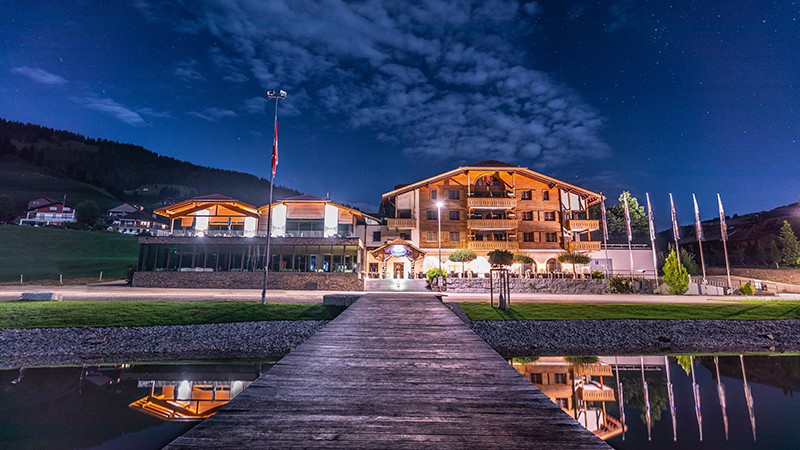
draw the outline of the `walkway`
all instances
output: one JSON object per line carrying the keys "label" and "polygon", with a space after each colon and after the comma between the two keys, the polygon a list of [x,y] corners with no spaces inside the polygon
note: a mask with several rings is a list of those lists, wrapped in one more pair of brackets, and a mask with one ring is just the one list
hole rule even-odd
{"label": "walkway", "polygon": [[448,308],[432,296],[394,294],[370,294],[361,298],[331,323],[283,359],[219,412],[171,443],[167,449],[301,448],[316,449],[531,449],[605,449],[610,448],[561,410],[462,323]]}

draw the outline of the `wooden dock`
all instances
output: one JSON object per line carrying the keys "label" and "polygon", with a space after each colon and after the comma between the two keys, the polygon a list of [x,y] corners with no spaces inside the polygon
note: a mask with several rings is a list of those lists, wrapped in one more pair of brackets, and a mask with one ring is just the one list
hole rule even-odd
{"label": "wooden dock", "polygon": [[220,411],[171,443],[166,449],[424,449],[611,449],[608,445],[583,427],[553,403],[467,327],[443,304],[431,295],[372,294],[362,297],[326,327],[284,358]]}

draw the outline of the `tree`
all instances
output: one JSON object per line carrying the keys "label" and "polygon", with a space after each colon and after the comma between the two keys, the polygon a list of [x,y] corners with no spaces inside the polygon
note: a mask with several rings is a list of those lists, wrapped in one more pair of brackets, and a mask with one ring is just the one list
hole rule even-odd
{"label": "tree", "polygon": [[599,356],[565,356],[564,359],[568,363],[576,365],[593,364],[599,361]]}
{"label": "tree", "polygon": [[781,253],[783,261],[786,265],[794,266],[800,264],[800,243],[794,233],[791,226],[785,219],[781,229],[779,238],[781,242]]}
{"label": "tree", "polygon": [[514,254],[513,258],[513,262],[521,264],[532,264],[534,263],[534,259],[526,255],[517,253],[518,254]]}
{"label": "tree", "polygon": [[592,259],[588,256],[580,253],[572,252],[561,253],[557,258],[559,263],[568,263],[572,264],[573,269],[573,273],[576,277],[576,265],[580,264],[583,265],[588,264]]}
{"label": "tree", "polygon": [[97,203],[92,200],[81,202],[75,209],[76,217],[76,222],[84,223],[91,226],[100,218],[101,212]]}
{"label": "tree", "polygon": [[13,220],[16,216],[15,206],[13,201],[11,197],[7,195],[2,195],[0,198],[0,222],[9,222]]}
{"label": "tree", "polygon": [[779,269],[779,264],[782,259],[782,257],[775,240],[772,240],[770,245],[771,251],[771,252],[770,256],[773,263],[775,263],[777,269],[778,267]]}
{"label": "tree", "polygon": [[671,294],[684,295],[688,290],[689,276],[684,265],[679,265],[674,251],[667,256],[665,264],[663,268],[664,274],[663,278],[668,287],[668,292]]}
{"label": "tree", "polygon": [[[627,197],[628,206],[631,218],[631,225],[634,241],[640,240],[644,242],[648,241],[649,226],[647,216],[645,212],[644,206],[640,206],[636,197],[631,196],[628,191],[624,191],[619,197],[619,204],[609,207],[606,214],[609,232],[610,241],[627,242],[627,231],[623,200]],[[601,219],[601,212],[599,206],[594,206],[590,208],[590,217],[594,219]]]}
{"label": "tree", "polygon": [[514,256],[511,252],[503,250],[495,250],[488,253],[488,260],[491,265],[495,267],[500,266],[510,266],[513,262]]}
{"label": "tree", "polygon": [[[683,246],[680,250],[681,263],[687,271],[689,275],[698,275],[698,265],[695,258],[695,255],[684,248]],[[659,252],[658,259],[659,266],[660,266],[663,274],[663,267],[668,256],[675,253],[675,249],[674,245],[670,243],[666,251]]]}
{"label": "tree", "polygon": [[449,260],[453,262],[461,262],[462,266],[462,273],[464,273],[464,262],[468,263],[476,259],[478,257],[471,249],[462,248],[454,251],[449,255]]}
{"label": "tree", "polygon": [[757,249],[757,260],[759,264],[766,265],[767,263],[767,256],[764,248],[759,241]]}

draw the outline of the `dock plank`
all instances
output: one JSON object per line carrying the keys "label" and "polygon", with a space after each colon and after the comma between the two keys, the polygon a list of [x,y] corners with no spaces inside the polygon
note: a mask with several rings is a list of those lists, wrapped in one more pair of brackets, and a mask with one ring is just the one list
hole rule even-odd
{"label": "dock plank", "polygon": [[332,322],[279,362],[215,415],[201,423],[167,446],[169,450],[198,449],[425,449],[606,449],[610,447],[561,410],[467,327],[434,296],[391,294],[370,294],[362,297]]}

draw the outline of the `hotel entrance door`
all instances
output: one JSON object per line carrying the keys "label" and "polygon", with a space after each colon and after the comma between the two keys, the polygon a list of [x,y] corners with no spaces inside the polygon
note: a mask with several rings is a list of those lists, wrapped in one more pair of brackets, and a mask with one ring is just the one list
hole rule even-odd
{"label": "hotel entrance door", "polygon": [[394,278],[396,279],[400,279],[404,278],[404,263],[401,263],[395,262],[393,267],[394,269]]}

